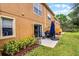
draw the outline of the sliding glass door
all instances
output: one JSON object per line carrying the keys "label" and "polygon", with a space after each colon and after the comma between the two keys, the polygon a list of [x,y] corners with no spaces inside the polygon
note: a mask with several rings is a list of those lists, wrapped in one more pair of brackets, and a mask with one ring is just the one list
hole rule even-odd
{"label": "sliding glass door", "polygon": [[34,26],[34,33],[35,37],[41,37],[42,35],[42,25],[36,24]]}

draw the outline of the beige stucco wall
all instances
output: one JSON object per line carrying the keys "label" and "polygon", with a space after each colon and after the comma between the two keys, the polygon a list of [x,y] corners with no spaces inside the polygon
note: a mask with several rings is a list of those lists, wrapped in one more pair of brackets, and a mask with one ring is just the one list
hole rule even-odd
{"label": "beige stucco wall", "polygon": [[33,4],[29,4],[31,3],[27,4],[29,3],[25,4],[0,4],[0,8],[1,10],[0,15],[2,15],[15,18],[16,22],[16,27],[15,25],[16,29],[16,37],[9,38],[5,39],[0,39],[0,46],[2,46],[2,45],[10,40],[15,39],[17,40],[28,36],[33,36],[34,35],[34,31],[33,26],[35,23],[39,23],[43,25],[43,31],[46,31],[48,26],[50,26],[50,22],[47,18],[47,14],[50,13],[52,17],[52,20],[54,20],[53,16],[50,12],[49,10],[48,12],[48,8],[47,10],[44,5],[41,4],[42,8],[42,15],[40,16],[38,16],[34,13],[33,8]]}

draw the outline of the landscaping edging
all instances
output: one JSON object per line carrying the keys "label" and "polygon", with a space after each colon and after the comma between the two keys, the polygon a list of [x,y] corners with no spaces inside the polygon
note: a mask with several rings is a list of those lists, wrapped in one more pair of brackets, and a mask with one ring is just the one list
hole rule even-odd
{"label": "landscaping edging", "polygon": [[[39,46],[38,44],[34,44],[34,45],[28,47],[24,49],[22,49],[13,56],[24,56],[26,53]],[[10,55],[9,55],[2,53],[2,56],[12,56]]]}

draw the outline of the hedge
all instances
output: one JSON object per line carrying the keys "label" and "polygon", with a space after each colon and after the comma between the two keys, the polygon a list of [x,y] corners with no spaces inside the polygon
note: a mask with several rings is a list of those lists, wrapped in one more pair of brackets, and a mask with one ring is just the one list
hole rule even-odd
{"label": "hedge", "polygon": [[17,51],[18,53],[21,49],[25,49],[27,47],[32,45],[36,43],[36,38],[32,37],[27,37],[29,38],[25,38],[17,41],[15,40],[13,40],[4,45],[3,49],[3,53],[7,54],[8,55],[14,55]]}

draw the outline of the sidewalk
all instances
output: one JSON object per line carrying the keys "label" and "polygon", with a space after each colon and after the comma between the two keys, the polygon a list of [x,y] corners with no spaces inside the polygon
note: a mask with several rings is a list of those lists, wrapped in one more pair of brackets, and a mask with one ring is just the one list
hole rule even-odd
{"label": "sidewalk", "polygon": [[47,38],[45,39],[41,39],[41,45],[49,47],[54,48],[58,42],[58,40],[52,40]]}

